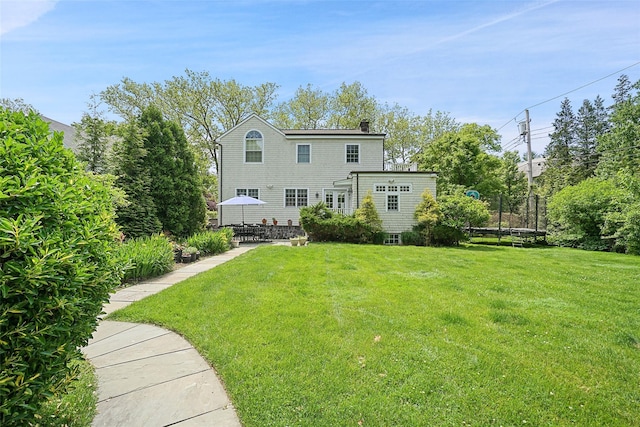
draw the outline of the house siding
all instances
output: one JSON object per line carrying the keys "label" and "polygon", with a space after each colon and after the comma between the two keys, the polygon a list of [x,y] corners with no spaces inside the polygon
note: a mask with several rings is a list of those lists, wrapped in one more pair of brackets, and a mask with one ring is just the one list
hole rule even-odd
{"label": "house siding", "polygon": [[[244,223],[258,223],[265,217],[270,223],[272,218],[276,218],[280,224],[285,224],[290,218],[295,225],[299,224],[299,207],[285,207],[285,188],[308,189],[308,204],[312,205],[322,201],[324,189],[333,188],[333,181],[346,178],[352,171],[376,170],[383,168],[383,136],[373,134],[351,135],[301,135],[287,136],[256,116],[252,116],[222,136],[219,141],[222,147],[220,161],[220,200],[225,200],[236,195],[236,188],[259,188],[260,199],[268,203],[261,206],[244,206]],[[258,130],[263,136],[263,162],[258,164],[244,163],[244,137],[250,130]],[[223,206],[219,212],[222,225],[242,222],[242,208],[238,206]],[[311,164],[297,163],[296,145],[300,143],[311,144]],[[358,144],[360,148],[360,163],[346,163],[345,144]]]}
{"label": "house siding", "polygon": [[[415,208],[422,200],[421,196],[425,189],[429,190],[434,198],[436,197],[436,174],[432,173],[409,172],[405,173],[382,172],[378,173],[369,172],[354,174],[354,192],[358,192],[359,203],[353,206],[354,210],[370,190],[375,205],[383,224],[383,228],[389,233],[398,233],[411,230],[416,223],[414,219]],[[410,186],[410,192],[393,191],[375,192],[375,185],[394,186],[406,185]],[[398,194],[398,211],[387,211],[387,194]],[[356,196],[352,200],[356,204]]]}

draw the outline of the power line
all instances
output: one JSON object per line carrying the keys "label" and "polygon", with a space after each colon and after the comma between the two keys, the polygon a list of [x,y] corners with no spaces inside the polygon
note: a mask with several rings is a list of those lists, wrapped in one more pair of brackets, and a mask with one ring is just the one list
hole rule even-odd
{"label": "power line", "polygon": [[565,96],[596,83],[606,79],[612,76],[622,72],[635,66],[640,65],[640,61],[639,61],[628,66],[602,77],[576,88],[559,95],[553,97],[526,108],[521,111],[515,116],[499,128],[496,130],[499,131],[502,129],[512,121],[515,121],[519,115],[526,111],[527,109],[531,109],[544,104]]}

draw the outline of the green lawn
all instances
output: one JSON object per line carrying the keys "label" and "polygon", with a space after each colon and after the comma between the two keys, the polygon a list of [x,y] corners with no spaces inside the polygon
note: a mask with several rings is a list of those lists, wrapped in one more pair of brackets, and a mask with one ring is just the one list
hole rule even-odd
{"label": "green lawn", "polygon": [[519,248],[473,245],[451,248],[398,247],[313,244],[307,247],[264,246],[114,314],[112,319],[154,323],[173,329],[186,337],[219,372],[245,426],[459,426],[463,425],[604,426],[640,425],[640,257],[557,248]]}

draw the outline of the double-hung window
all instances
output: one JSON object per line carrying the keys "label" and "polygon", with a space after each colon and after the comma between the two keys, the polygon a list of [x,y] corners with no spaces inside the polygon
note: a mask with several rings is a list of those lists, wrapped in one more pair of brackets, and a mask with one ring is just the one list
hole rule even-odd
{"label": "double-hung window", "polygon": [[399,211],[399,198],[398,194],[387,194],[387,211]]}
{"label": "double-hung window", "polygon": [[310,144],[298,144],[297,147],[297,163],[311,163],[311,148]]}
{"label": "double-hung window", "polygon": [[247,196],[259,199],[259,189],[255,188],[239,188],[237,189],[236,190],[236,196]]}
{"label": "double-hung window", "polygon": [[360,145],[358,144],[347,144],[345,147],[346,159],[346,163],[359,163],[359,151]]}
{"label": "double-hung window", "polygon": [[304,189],[286,188],[285,191],[285,207],[301,207],[308,206],[308,189]]}
{"label": "double-hung window", "polygon": [[245,163],[263,163],[263,138],[261,133],[256,130],[252,130],[247,133],[245,137]]}

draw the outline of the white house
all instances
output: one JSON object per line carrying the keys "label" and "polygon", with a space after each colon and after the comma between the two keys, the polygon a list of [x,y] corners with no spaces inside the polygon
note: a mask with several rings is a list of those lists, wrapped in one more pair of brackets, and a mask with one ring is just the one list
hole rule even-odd
{"label": "white house", "polygon": [[240,224],[244,215],[244,223],[259,224],[264,217],[271,223],[273,217],[281,224],[286,224],[291,219],[294,225],[299,225],[299,209],[323,201],[333,210],[349,214],[359,207],[362,200],[370,190],[383,224],[392,241],[396,241],[402,231],[411,230],[414,212],[424,190],[428,189],[435,198],[436,191],[436,172],[416,172],[415,167],[402,170],[386,171],[384,165],[384,146],[385,134],[369,133],[368,122],[362,122],[360,129],[280,130],[257,115],[252,115],[216,139],[220,145],[219,200],[225,200],[238,195],[246,195],[268,202],[259,206],[218,206],[219,225]]}

